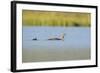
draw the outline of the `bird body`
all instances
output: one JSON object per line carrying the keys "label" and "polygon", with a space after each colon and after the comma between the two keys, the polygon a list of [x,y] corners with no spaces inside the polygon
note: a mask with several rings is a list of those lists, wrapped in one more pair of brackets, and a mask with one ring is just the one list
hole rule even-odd
{"label": "bird body", "polygon": [[59,37],[50,38],[47,40],[64,40],[64,38],[65,34],[63,34]]}
{"label": "bird body", "polygon": [[[64,33],[59,37],[53,37],[46,40],[64,40],[65,33],[64,35]],[[33,38],[32,40],[39,40],[37,38]]]}
{"label": "bird body", "polygon": [[33,38],[32,40],[37,40],[37,38]]}

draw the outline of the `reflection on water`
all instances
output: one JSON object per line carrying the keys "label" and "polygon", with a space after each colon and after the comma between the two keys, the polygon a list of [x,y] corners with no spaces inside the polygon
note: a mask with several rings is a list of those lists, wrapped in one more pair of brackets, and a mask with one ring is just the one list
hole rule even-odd
{"label": "reflection on water", "polygon": [[[23,42],[22,57],[22,61],[25,62],[34,62],[51,61],[55,61],[72,60],[77,60],[90,59],[90,47],[91,49],[90,44],[90,28],[88,27],[23,27]],[[63,33],[65,33],[66,34],[64,38],[64,42],[63,40],[56,40],[50,41],[52,40],[47,40],[48,38],[53,36],[58,37]],[[33,38],[37,38],[39,40],[32,40]]]}

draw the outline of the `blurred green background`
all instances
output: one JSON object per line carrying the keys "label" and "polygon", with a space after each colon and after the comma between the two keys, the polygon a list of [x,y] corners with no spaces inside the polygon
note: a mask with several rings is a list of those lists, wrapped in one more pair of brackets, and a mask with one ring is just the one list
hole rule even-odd
{"label": "blurred green background", "polygon": [[91,14],[89,13],[84,13],[80,12],[82,13],[76,12],[67,12],[53,11],[41,11],[37,10],[39,11],[35,10],[23,10],[22,13],[22,22],[23,26],[84,26],[89,27],[91,24]]}

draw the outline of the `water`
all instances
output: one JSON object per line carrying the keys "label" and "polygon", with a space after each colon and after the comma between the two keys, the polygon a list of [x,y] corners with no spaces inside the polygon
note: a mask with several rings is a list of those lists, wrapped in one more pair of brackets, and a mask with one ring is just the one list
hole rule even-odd
{"label": "water", "polygon": [[[90,59],[90,41],[91,43],[90,38],[90,28],[88,27],[25,27],[24,25],[23,30],[23,44],[22,57],[22,61],[25,62],[38,62],[51,61],[55,61],[72,60],[81,60]],[[62,40],[47,40],[48,38],[54,36],[54,37],[58,37],[63,33],[65,33],[64,41]],[[37,38],[39,40],[32,40],[33,38]]]}

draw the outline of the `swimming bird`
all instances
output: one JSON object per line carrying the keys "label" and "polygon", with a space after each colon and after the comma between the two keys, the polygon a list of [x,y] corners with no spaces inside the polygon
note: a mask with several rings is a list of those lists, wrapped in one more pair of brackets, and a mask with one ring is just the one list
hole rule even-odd
{"label": "swimming bird", "polygon": [[32,40],[37,40],[37,38],[33,38]]}
{"label": "swimming bird", "polygon": [[64,40],[64,38],[65,34],[63,33],[60,37],[55,37],[47,39],[49,40]]}

